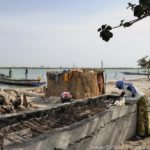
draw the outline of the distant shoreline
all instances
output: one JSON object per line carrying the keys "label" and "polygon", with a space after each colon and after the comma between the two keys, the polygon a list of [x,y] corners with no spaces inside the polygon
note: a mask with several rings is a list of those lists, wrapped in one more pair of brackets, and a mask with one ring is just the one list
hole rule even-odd
{"label": "distant shoreline", "polygon": [[[8,68],[17,69],[26,69],[24,68],[33,69],[67,69],[65,68],[70,69],[74,69],[71,67],[0,67],[0,69],[10,69]],[[102,69],[141,69],[143,68],[133,67],[106,67],[104,68]],[[79,67],[77,68],[86,69],[101,69],[103,68],[98,68],[92,67],[94,68],[84,67]]]}

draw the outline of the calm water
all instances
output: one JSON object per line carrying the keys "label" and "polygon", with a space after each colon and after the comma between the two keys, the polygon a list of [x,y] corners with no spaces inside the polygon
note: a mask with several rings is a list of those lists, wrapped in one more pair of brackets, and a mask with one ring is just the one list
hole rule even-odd
{"label": "calm water", "polygon": [[[104,74],[106,78],[106,81],[115,80],[120,80],[124,78],[127,79],[134,79],[139,78],[144,76],[130,76],[124,75],[120,72],[136,72],[140,71],[140,72],[143,70],[139,69],[105,69],[105,73]],[[28,69],[28,78],[31,79],[36,79],[40,76],[41,77],[46,81],[46,72],[51,71],[62,71],[62,69]],[[25,78],[25,69],[12,69],[12,77],[15,78]],[[0,88],[10,88],[15,86],[13,86],[3,84],[0,84]],[[9,70],[7,69],[0,69],[0,73],[9,74]]]}
{"label": "calm water", "polygon": [[123,78],[127,80],[134,79],[143,78],[146,76],[142,76],[140,75],[141,76],[135,75],[125,75],[121,72],[136,72],[134,73],[145,71],[142,69],[105,69],[105,74],[104,72],[106,79],[106,81],[115,80],[122,80]]}

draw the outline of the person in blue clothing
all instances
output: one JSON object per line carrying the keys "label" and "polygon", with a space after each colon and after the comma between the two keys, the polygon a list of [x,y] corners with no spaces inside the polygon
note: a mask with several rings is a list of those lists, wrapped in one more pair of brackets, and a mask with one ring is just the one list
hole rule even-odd
{"label": "person in blue clothing", "polygon": [[144,94],[144,93],[140,91],[131,83],[126,82],[123,80],[118,81],[116,83],[116,87],[121,90],[123,90],[120,96],[125,96],[126,99],[133,100],[138,100],[145,95]]}
{"label": "person in blue clothing", "polygon": [[126,103],[127,102],[131,104],[134,103],[138,102],[137,103],[137,134],[140,136],[145,136],[150,135],[150,129],[149,131],[150,125],[150,121],[148,111],[148,102],[147,98],[144,93],[138,90],[132,83],[128,83],[123,80],[119,81],[116,82],[116,87],[121,90],[123,90],[121,94],[120,95],[121,97],[125,96]]}

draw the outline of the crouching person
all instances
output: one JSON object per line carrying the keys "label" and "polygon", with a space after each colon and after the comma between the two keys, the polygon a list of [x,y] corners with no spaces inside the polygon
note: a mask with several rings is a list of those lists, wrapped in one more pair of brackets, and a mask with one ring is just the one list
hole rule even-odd
{"label": "crouching person", "polygon": [[62,103],[69,102],[71,101],[72,95],[68,92],[65,92],[61,93],[61,101]]}
{"label": "crouching person", "polygon": [[150,130],[149,129],[150,125],[149,121],[150,122],[148,118],[149,118],[148,115],[148,102],[147,98],[144,93],[140,91],[134,86],[130,83],[128,83],[124,81],[117,81],[116,83],[116,87],[119,89],[123,90],[120,96],[125,96],[126,102],[131,103],[136,103],[137,101],[137,134],[140,136],[148,136],[146,135],[150,134]]}

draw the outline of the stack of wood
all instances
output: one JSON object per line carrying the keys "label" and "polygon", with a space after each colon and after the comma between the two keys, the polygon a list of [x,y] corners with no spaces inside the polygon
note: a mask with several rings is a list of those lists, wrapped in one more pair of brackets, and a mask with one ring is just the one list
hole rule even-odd
{"label": "stack of wood", "polygon": [[78,69],[74,69],[66,72],[56,73],[48,72],[47,75],[47,83],[48,83],[46,91],[46,95],[47,97],[52,96],[60,96],[62,92],[70,92],[72,95],[73,99],[87,98],[88,97],[98,96],[104,93],[104,82],[103,71],[99,72],[91,70],[84,70]]}
{"label": "stack of wood", "polygon": [[1,90],[0,93],[0,114],[10,113],[22,111],[32,106],[31,101],[29,103],[25,94],[22,95],[17,92],[18,91],[7,89],[4,90]]}

